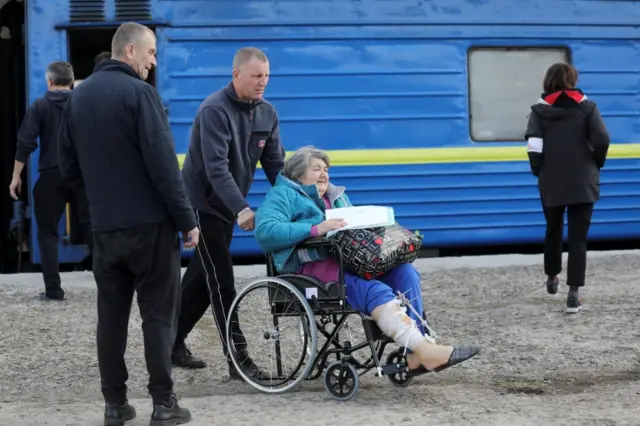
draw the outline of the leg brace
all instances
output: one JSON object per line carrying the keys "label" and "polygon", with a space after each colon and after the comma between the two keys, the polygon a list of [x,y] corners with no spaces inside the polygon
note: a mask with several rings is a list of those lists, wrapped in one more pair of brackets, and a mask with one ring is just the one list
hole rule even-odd
{"label": "leg brace", "polygon": [[383,310],[378,321],[378,325],[383,333],[390,337],[397,343],[413,351],[417,348],[418,345],[426,340],[426,337],[421,334],[414,321],[406,313],[406,307],[401,306],[401,301],[396,298],[383,306]]}

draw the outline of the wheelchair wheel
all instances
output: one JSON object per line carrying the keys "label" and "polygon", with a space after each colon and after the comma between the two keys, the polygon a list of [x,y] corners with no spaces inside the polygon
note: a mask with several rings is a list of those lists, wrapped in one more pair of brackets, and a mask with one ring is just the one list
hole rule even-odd
{"label": "wheelchair wheel", "polygon": [[[388,380],[396,387],[406,387],[411,383],[413,378],[407,375],[407,366],[404,370],[398,371],[400,372],[392,373],[387,375]],[[407,364],[406,356],[403,354],[404,350],[401,348],[393,351],[387,356],[386,365],[397,364],[403,364],[406,366]]]}
{"label": "wheelchair wheel", "polygon": [[359,376],[354,366],[350,364],[343,363],[342,361],[336,361],[328,366],[325,373],[324,380],[324,387],[331,397],[339,401],[347,401],[353,398],[356,394],[359,387]]}
{"label": "wheelchair wheel", "polygon": [[307,300],[293,284],[275,277],[259,279],[251,283],[238,294],[231,306],[226,328],[227,342],[234,342],[229,347],[229,355],[240,376],[249,384],[256,389],[266,393],[281,393],[294,389],[310,374],[317,351],[317,332],[314,314]]}

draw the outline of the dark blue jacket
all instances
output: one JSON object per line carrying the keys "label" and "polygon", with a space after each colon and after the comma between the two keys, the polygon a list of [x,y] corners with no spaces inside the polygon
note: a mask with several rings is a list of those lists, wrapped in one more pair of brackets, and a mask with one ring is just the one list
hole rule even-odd
{"label": "dark blue jacket", "polygon": [[63,115],[59,137],[59,165],[63,176],[70,181],[84,180],[92,217],[92,230],[96,232],[120,230],[169,220],[173,222],[177,230],[186,233],[196,226],[196,219],[185,193],[169,122],[156,89],[141,79],[130,66],[115,60],[105,60],[97,65],[93,74],[73,91]]}
{"label": "dark blue jacket", "polygon": [[194,208],[199,211],[212,214],[227,222],[233,223],[237,218],[238,213],[250,205],[245,200],[253,181],[258,161],[260,162],[270,183],[274,185],[277,176],[284,166],[285,152],[280,140],[278,118],[276,111],[269,102],[262,100],[250,102],[239,100],[231,82],[227,86],[209,95],[198,108],[192,129],[189,148],[183,166],[183,177],[187,193]]}

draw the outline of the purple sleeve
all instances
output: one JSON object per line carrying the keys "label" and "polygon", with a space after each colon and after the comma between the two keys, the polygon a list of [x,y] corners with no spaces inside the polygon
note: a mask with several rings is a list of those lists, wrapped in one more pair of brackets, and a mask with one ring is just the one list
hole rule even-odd
{"label": "purple sleeve", "polygon": [[313,225],[311,229],[311,237],[317,237],[318,235],[318,229],[317,225]]}

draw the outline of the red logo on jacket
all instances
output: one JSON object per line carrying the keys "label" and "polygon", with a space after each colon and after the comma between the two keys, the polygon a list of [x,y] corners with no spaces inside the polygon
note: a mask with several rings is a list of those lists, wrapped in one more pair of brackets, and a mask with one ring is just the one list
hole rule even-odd
{"label": "red logo on jacket", "polygon": [[264,140],[260,140],[258,143],[259,148],[262,149],[263,149],[266,143],[266,141]]}

